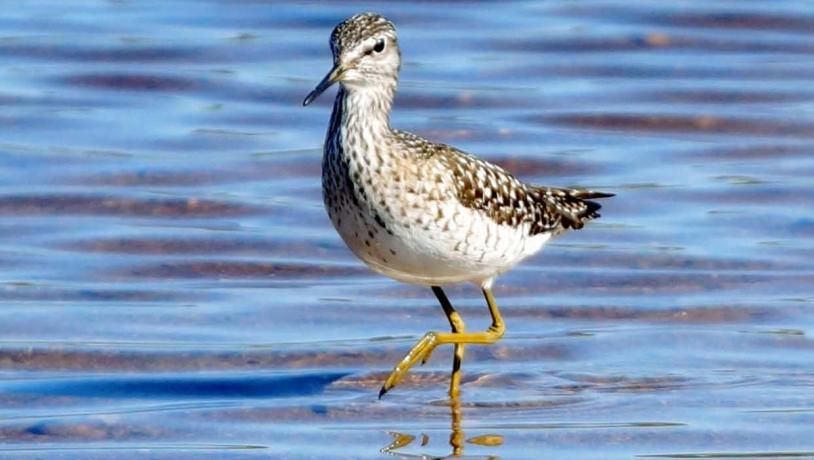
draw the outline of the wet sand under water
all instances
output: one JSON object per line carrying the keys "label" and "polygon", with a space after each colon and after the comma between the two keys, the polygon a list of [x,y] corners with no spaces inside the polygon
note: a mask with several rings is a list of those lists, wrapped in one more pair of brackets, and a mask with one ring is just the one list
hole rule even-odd
{"label": "wet sand under water", "polygon": [[[393,125],[476,153],[535,183],[608,189],[618,196],[605,202],[602,219],[550,243],[542,253],[499,280],[494,290],[509,327],[505,339],[491,347],[467,347],[461,400],[449,402],[446,393],[452,351],[444,348],[381,401],[375,397],[387,372],[425,331],[449,327],[429,290],[396,283],[367,271],[344,247],[323,212],[320,191],[320,150],[331,102],[330,94],[304,110],[299,103],[329,68],[328,34],[336,21],[372,6],[360,3],[187,1],[62,3],[48,0],[16,6],[0,20],[0,416],[0,457],[19,459],[221,458],[417,458],[458,454],[483,458],[814,458],[814,180],[814,12],[807,2],[722,1],[685,3],[574,2],[382,3],[374,6],[397,22],[405,62]],[[477,289],[461,285],[447,292],[473,330],[487,326],[489,316]]]}

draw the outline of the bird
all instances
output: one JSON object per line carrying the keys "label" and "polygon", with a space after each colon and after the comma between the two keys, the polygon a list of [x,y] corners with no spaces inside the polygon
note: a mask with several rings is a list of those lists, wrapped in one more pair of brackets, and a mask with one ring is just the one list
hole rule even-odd
{"label": "bird", "polygon": [[[329,42],[334,64],[329,72],[303,100],[305,107],[335,83],[339,83],[324,143],[322,162],[322,191],[325,208],[334,227],[351,251],[374,271],[404,283],[430,287],[450,324],[450,332],[428,331],[393,369],[381,387],[378,399],[399,383],[416,363],[425,363],[438,345],[454,345],[449,395],[456,399],[460,393],[461,366],[466,344],[495,344],[505,333],[505,324],[491,289],[496,278],[539,250],[554,236],[582,228],[586,222],[599,217],[600,204],[592,200],[610,197],[614,194],[582,189],[540,186],[524,183],[503,168],[451,146],[391,127],[390,118],[402,60],[395,25],[381,14],[366,12],[346,18],[333,29]],[[455,283],[474,283],[482,292],[491,317],[491,325],[484,331],[470,332],[442,288]]]}

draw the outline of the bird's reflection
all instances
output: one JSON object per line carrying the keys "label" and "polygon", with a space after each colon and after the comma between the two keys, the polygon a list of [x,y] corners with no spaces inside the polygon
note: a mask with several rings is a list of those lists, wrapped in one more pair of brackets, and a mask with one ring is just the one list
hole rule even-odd
{"label": "bird's reflection", "polygon": [[[464,447],[466,443],[487,446],[500,446],[503,442],[503,437],[499,435],[484,435],[466,439],[462,426],[462,411],[459,397],[449,399],[451,427],[449,438],[449,443],[451,450],[449,455],[438,457],[438,456],[421,453],[412,453],[400,452],[400,450],[416,442],[416,436],[397,432],[389,432],[393,437],[392,442],[380,451],[400,458],[413,458],[428,459],[437,458],[460,457],[464,455]],[[430,439],[428,435],[422,434],[419,443],[420,447],[428,446]],[[485,459],[498,459],[498,456],[490,455]]]}
{"label": "bird's reflection", "polygon": [[455,397],[450,400],[451,420],[451,431],[449,439],[449,442],[452,448],[452,455],[459,456],[463,454],[464,433],[462,429],[462,415],[459,395],[455,395]]}

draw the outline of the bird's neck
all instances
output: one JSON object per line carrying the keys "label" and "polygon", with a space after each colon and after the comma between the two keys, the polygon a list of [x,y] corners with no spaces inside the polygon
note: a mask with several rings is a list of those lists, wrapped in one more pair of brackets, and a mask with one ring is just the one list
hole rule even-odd
{"label": "bird's neck", "polygon": [[334,107],[334,115],[337,119],[331,121],[336,123],[341,130],[343,137],[348,138],[357,136],[368,139],[379,139],[389,136],[391,132],[390,123],[390,116],[393,99],[395,95],[396,84],[394,80],[392,84],[371,86],[341,86],[338,92]]}
{"label": "bird's neck", "polygon": [[[330,183],[338,177],[355,177],[360,188],[364,189],[366,180],[371,183],[380,180],[381,166],[389,163],[389,159],[395,154],[389,147],[393,133],[390,127],[390,111],[395,90],[395,83],[391,89],[349,88],[343,85],[339,88],[334,105],[329,130],[325,142],[323,160],[323,184]],[[354,195],[353,202],[357,203],[366,200],[363,195]]]}

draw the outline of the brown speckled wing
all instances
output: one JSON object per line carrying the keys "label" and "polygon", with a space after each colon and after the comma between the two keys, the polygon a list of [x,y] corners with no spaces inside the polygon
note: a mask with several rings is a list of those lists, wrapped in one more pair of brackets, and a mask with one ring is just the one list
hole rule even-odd
{"label": "brown speckled wing", "polygon": [[445,170],[452,174],[457,198],[465,207],[483,212],[498,224],[514,226],[519,226],[525,223],[529,224],[529,235],[549,232],[557,234],[569,229],[581,229],[585,221],[599,217],[598,211],[601,205],[588,199],[611,197],[612,194],[581,190],[532,186],[523,183],[500,167],[486,162],[447,145],[431,143],[409,133],[398,132],[399,137],[410,146],[414,153],[442,163]]}

